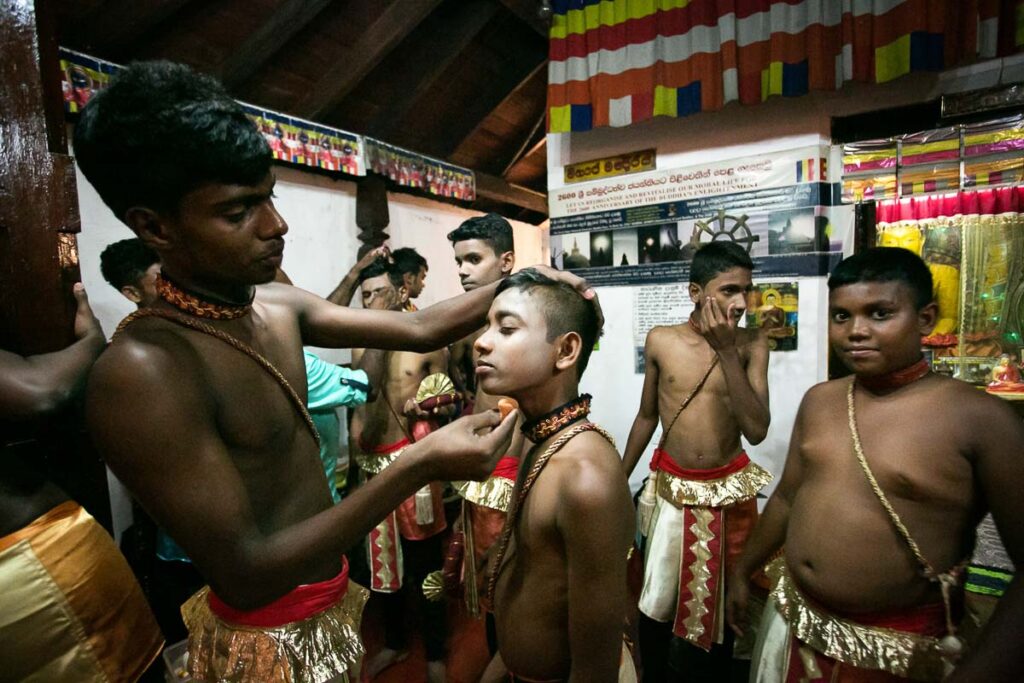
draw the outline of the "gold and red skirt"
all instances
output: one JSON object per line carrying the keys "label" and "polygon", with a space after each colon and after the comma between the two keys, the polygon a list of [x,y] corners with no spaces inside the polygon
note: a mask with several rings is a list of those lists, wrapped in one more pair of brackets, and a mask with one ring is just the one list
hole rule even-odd
{"label": "gold and red skirt", "polygon": [[725,624],[724,613],[724,585],[730,566],[740,554],[757,520],[756,494],[773,478],[768,472],[754,463],[742,452],[722,467],[710,469],[687,469],[679,467],[663,449],[656,449],[652,466],[657,494],[645,551],[644,580],[639,603],[640,612],[657,621],[672,622],[674,634],[705,650],[723,641]]}

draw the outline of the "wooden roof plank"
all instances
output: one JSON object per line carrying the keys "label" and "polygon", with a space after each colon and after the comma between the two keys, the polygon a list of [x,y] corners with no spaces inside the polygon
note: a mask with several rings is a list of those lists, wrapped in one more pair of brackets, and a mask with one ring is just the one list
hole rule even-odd
{"label": "wooden roof plank", "polygon": [[298,116],[319,120],[336,107],[355,86],[431,12],[440,4],[441,0],[401,0],[388,6],[371,26],[351,45],[351,59],[339,61],[320,78],[308,94],[298,101],[293,111]]}
{"label": "wooden roof plank", "polygon": [[133,56],[137,47],[152,30],[195,0],[111,0],[100,5],[71,27],[70,44],[81,45],[107,58],[116,60]]}
{"label": "wooden roof plank", "polygon": [[547,195],[521,186],[511,184],[499,177],[477,172],[475,174],[477,195],[484,198],[516,205],[546,215],[548,214]]}
{"label": "wooden roof plank", "polygon": [[218,69],[219,78],[229,90],[233,90],[243,84],[266,63],[294,36],[304,28],[325,8],[330,4],[331,0],[284,0],[257,30],[244,41]]}
{"label": "wooden roof plank", "polygon": [[490,0],[478,0],[467,5],[444,34],[435,35],[431,52],[433,56],[430,60],[422,60],[410,67],[420,73],[409,73],[413,86],[403,90],[401,94],[391,100],[386,111],[373,122],[368,134],[387,139],[403,124],[403,120],[417,101],[431,89],[438,79],[468,46],[498,11],[498,5]]}
{"label": "wooden roof plank", "polygon": [[549,36],[549,27],[547,22],[541,19],[538,13],[540,4],[535,0],[499,0],[505,7],[547,40]]}

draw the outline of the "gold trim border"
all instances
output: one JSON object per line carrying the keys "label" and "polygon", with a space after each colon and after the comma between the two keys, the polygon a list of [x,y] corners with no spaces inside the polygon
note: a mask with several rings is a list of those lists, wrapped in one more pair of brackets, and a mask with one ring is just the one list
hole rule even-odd
{"label": "gold trim border", "polygon": [[742,469],[719,479],[703,481],[685,479],[660,470],[656,474],[658,495],[679,509],[686,506],[723,507],[753,498],[762,488],[772,481],[773,477],[768,471],[751,461]]}

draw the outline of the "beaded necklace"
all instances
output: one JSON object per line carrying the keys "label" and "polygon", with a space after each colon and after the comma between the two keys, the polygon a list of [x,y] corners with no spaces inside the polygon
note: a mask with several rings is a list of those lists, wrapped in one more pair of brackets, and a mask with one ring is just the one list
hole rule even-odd
{"label": "beaded necklace", "polygon": [[535,443],[540,443],[567,426],[585,418],[590,411],[591,395],[583,394],[539,417],[525,422],[521,428],[526,437]]}
{"label": "beaded necklace", "polygon": [[251,311],[254,292],[247,303],[242,305],[218,303],[205,300],[184,290],[162,274],[157,274],[156,285],[157,292],[162,299],[182,312],[201,318],[216,320],[232,320],[248,315]]}

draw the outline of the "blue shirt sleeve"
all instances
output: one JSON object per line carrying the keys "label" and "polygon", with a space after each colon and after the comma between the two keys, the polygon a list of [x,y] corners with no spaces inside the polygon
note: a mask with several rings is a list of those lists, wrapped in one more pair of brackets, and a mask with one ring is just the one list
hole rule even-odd
{"label": "blue shirt sleeve", "polygon": [[356,406],[365,404],[370,386],[367,375],[363,370],[353,370],[326,362],[308,351],[304,351],[308,388],[307,406],[309,410],[327,409],[343,406]]}

